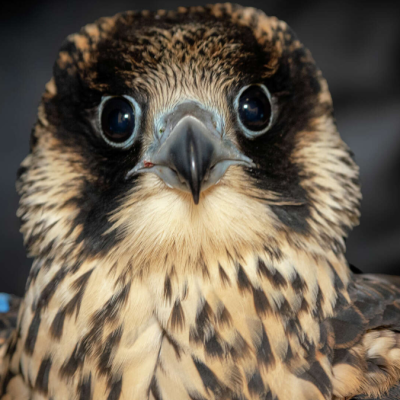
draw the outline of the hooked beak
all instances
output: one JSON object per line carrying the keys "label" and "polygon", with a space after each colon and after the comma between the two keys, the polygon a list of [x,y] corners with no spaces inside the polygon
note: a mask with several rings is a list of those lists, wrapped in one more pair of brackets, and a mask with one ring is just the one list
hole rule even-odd
{"label": "hooked beak", "polygon": [[219,181],[231,165],[237,164],[249,166],[253,165],[252,160],[241,153],[232,142],[216,130],[212,114],[207,110],[202,109],[197,103],[189,102],[180,105],[170,114],[165,118],[166,128],[161,138],[153,144],[140,162],[128,173],[128,177],[138,173],[151,172],[159,176],[168,186],[191,193],[195,204],[199,204],[200,193]]}

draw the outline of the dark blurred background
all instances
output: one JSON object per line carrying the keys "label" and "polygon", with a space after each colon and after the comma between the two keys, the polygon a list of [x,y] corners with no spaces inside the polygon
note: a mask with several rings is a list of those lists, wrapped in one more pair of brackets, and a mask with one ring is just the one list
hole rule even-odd
{"label": "dark blurred background", "polygon": [[[396,274],[400,274],[400,8],[400,1],[381,1],[377,2],[334,0],[322,1],[242,0],[242,4],[259,8],[286,21],[295,31],[302,42],[309,48],[328,81],[333,97],[339,131],[354,152],[361,171],[363,194],[361,225],[351,234],[348,243],[348,260],[364,271]],[[50,78],[58,48],[66,36],[98,18],[129,9],[169,9],[184,5],[200,5],[199,0],[129,0],[100,0],[96,1],[68,0],[44,0],[27,3],[16,1],[0,7],[0,173],[1,185],[0,208],[0,291],[22,294],[31,262],[25,255],[16,214],[18,199],[14,185],[17,168],[28,152],[29,135],[36,118],[37,107],[45,84]]]}

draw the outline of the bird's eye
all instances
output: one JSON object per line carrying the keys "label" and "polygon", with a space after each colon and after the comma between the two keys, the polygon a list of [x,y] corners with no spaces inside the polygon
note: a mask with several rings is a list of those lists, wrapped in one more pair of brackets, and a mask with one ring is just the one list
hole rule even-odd
{"label": "bird's eye", "polygon": [[110,144],[117,147],[121,147],[125,146],[133,140],[136,122],[134,108],[131,102],[125,97],[109,97],[104,99],[101,105],[100,123],[104,139]]}
{"label": "bird's eye", "polygon": [[265,87],[260,85],[252,85],[252,86],[245,88],[239,95],[237,102],[237,110],[239,119],[245,130],[247,135],[253,136],[255,134],[260,134],[266,132],[270,126],[272,119],[272,108],[269,93]]}

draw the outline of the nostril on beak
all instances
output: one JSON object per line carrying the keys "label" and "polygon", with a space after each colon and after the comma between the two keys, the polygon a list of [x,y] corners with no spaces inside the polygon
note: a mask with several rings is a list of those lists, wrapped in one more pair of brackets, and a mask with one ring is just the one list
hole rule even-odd
{"label": "nostril on beak", "polygon": [[207,136],[204,125],[191,117],[186,121],[181,123],[179,127],[179,132],[175,132],[175,137],[170,149],[170,156],[171,168],[177,171],[180,180],[184,182],[191,191],[194,203],[198,205],[203,181],[209,174],[209,170],[211,166],[214,149],[214,144]]}
{"label": "nostril on beak", "polygon": [[212,113],[199,106],[197,103],[188,102],[180,105],[166,117],[167,127],[163,140],[154,142],[140,162],[127,174],[127,178],[135,174],[144,173],[153,173],[157,175],[170,187],[186,192],[191,192],[194,203],[198,205],[200,198],[200,193],[220,181],[222,177],[231,165],[253,166],[252,160],[243,154],[237,146],[228,138],[224,136],[216,129]]}

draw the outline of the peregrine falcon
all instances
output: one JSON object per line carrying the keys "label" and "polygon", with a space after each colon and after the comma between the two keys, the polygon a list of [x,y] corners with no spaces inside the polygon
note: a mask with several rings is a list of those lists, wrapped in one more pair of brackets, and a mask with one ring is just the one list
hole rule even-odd
{"label": "peregrine falcon", "polygon": [[400,399],[400,278],[353,273],[345,257],[345,239],[359,220],[360,199],[359,172],[351,152],[338,135],[329,88],[311,55],[285,23],[258,10],[229,4],[182,8],[175,11],[127,12],[101,19],[68,37],[58,53],[53,77],[46,86],[31,139],[31,150],[18,172],[19,212],[24,242],[33,263],[15,329],[1,350],[0,400],[261,400]]}

